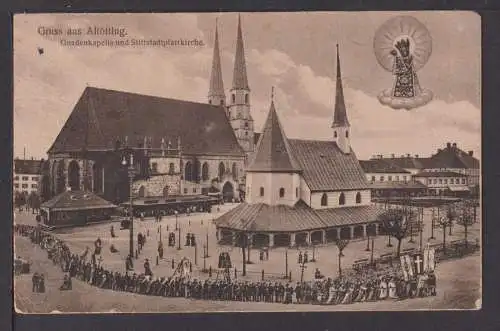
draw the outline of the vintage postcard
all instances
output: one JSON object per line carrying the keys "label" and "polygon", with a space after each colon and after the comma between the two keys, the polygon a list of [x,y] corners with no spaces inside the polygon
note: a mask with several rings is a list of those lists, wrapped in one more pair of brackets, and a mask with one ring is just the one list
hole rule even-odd
{"label": "vintage postcard", "polygon": [[481,86],[481,18],[473,12],[330,12],[142,14],[17,14],[14,18],[14,258],[15,305],[17,313],[199,312],[433,310],[481,308]]}

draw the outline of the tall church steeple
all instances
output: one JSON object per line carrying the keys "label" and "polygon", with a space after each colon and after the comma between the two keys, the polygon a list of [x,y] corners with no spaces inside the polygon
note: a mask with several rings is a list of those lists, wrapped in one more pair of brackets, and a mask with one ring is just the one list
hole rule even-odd
{"label": "tall church steeple", "polygon": [[346,154],[350,153],[351,149],[350,144],[350,125],[348,120],[344,98],[342,82],[341,75],[340,63],[339,48],[337,43],[336,47],[337,51],[337,59],[336,82],[336,90],[334,110],[333,121],[332,125],[333,133],[333,138],[339,148],[342,152]]}
{"label": "tall church steeple", "polygon": [[240,14],[238,20],[236,47],[232,87],[230,91],[231,100],[228,109],[228,116],[238,141],[245,152],[250,153],[254,151],[254,126],[253,119],[250,112],[250,89],[248,83],[245,58]]}
{"label": "tall church steeple", "polygon": [[223,82],[222,75],[220,53],[219,47],[218,30],[217,21],[216,19],[215,37],[213,53],[212,69],[211,73],[209,90],[208,95],[208,100],[209,104],[220,105],[225,105],[226,101]]}

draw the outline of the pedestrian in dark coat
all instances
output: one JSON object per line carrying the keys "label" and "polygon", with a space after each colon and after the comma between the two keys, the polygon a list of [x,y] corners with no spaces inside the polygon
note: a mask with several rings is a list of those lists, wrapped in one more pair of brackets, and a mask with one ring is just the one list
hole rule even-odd
{"label": "pedestrian in dark coat", "polygon": [[32,292],[38,292],[39,284],[39,277],[38,273],[35,272],[32,277]]}
{"label": "pedestrian in dark coat", "polygon": [[45,293],[45,286],[44,275],[42,274],[41,273],[38,285],[38,292],[41,293]]}

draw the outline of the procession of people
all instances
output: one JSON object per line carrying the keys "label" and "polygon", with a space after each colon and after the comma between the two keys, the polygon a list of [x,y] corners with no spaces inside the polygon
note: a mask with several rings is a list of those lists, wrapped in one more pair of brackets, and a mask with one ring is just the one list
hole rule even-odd
{"label": "procession of people", "polygon": [[[104,289],[167,297],[182,297],[195,299],[266,302],[274,303],[323,304],[331,305],[384,300],[397,300],[436,295],[436,277],[433,271],[427,272],[410,277],[394,267],[389,267],[383,270],[371,271],[361,274],[351,274],[335,279],[316,276],[314,280],[294,283],[290,281],[251,281],[232,279],[228,277],[201,279],[175,273],[169,277],[154,277],[148,258],[144,261],[144,273],[134,273],[129,265],[123,273],[106,270],[95,256],[95,249],[88,260],[89,248],[81,255],[71,253],[67,245],[50,233],[43,232],[33,226],[15,225],[15,233],[30,238],[33,243],[37,244],[48,252],[48,258],[58,265],[65,274],[60,290],[71,290],[72,286],[71,278],[76,278],[91,285]],[[45,290],[43,275],[35,274],[33,276],[33,291],[40,292]],[[219,266],[225,268],[231,264],[229,254],[225,253],[219,257]],[[96,248],[101,247],[99,238],[95,243]],[[317,270],[316,275],[321,273]]]}

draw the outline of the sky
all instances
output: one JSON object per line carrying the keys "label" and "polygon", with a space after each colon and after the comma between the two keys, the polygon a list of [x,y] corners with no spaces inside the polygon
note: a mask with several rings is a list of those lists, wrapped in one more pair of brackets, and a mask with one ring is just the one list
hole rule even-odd
{"label": "sky", "polygon": [[[290,138],[327,140],[333,137],[331,126],[334,105],[336,64],[335,45],[339,44],[344,91],[351,132],[352,147],[361,160],[376,154],[391,155],[415,154],[429,156],[448,142],[456,142],[458,147],[480,157],[481,147],[481,31],[480,16],[472,12],[349,12],[241,13],[248,77],[251,93],[251,109],[256,131],[260,131],[269,109],[272,85],[275,89],[275,105],[286,134]],[[48,158],[46,154],[86,86],[90,86],[206,103],[213,50],[215,22],[218,21],[224,83],[227,94],[231,87],[238,13],[147,14],[16,14],[14,20],[14,156],[23,157]],[[432,53],[428,61],[417,73],[421,86],[432,91],[434,98],[429,104],[409,111],[392,109],[379,103],[376,95],[393,85],[393,75],[379,65],[373,52],[373,38],[378,27],[389,19],[399,15],[413,16],[426,26],[432,36]],[[136,47],[63,47],[60,40],[95,39],[174,39],[201,40],[204,46]],[[122,28],[127,30],[127,37],[93,36],[41,35],[41,30],[80,28],[85,31],[92,26]]]}

